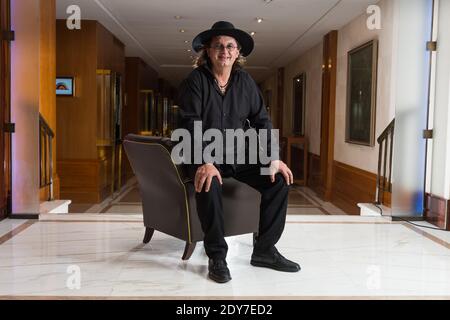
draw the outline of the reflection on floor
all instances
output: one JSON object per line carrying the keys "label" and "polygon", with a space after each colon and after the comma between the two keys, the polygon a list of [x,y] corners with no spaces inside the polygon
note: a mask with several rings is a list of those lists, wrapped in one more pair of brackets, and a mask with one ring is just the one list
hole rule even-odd
{"label": "reflection on floor", "polygon": [[320,215],[289,215],[284,233],[277,246],[281,253],[301,264],[303,270],[294,274],[278,272],[268,269],[252,267],[249,263],[252,250],[252,234],[226,238],[229,245],[228,262],[234,280],[226,284],[218,284],[207,279],[207,258],[200,243],[189,261],[181,261],[184,242],[156,231],[151,243],[142,245],[143,231],[142,218],[105,214],[76,214],[72,215],[49,215],[38,221],[3,220],[0,225],[0,299],[22,298],[61,299],[99,298],[146,299],[218,299],[244,298],[263,299],[348,299],[371,298],[379,299],[418,298],[450,299],[450,234],[443,232],[430,233],[386,218]]}
{"label": "reflection on floor", "polygon": [[[115,196],[114,199],[110,199],[99,205],[85,204],[73,204],[70,208],[70,213],[92,213],[99,212],[105,214],[141,214],[142,212],[141,198],[139,192],[138,185],[134,182],[120,194]],[[347,214],[332,204],[319,199],[313,191],[307,187],[293,186],[290,191],[289,196],[288,214],[301,215],[344,215]]]}
{"label": "reflection on floor", "polygon": [[94,204],[84,203],[74,203],[72,202],[69,206],[69,213],[83,213],[88,211],[93,205]]}
{"label": "reflection on floor", "polygon": [[346,215],[346,213],[329,202],[325,202],[318,197],[312,190],[306,187],[292,186],[289,195],[289,199],[288,214],[303,215]]}

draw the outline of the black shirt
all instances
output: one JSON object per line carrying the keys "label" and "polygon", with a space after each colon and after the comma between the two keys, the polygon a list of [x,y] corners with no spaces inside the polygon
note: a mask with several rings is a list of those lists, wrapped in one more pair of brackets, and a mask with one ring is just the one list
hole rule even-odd
{"label": "black shirt", "polygon": [[[267,113],[261,93],[253,78],[244,70],[238,67],[233,70],[230,76],[229,84],[225,93],[221,93],[211,69],[210,65],[204,65],[194,69],[182,83],[179,90],[179,102],[181,121],[181,126],[189,131],[193,138],[194,126],[194,121],[202,121],[202,128],[203,132],[212,128],[218,129],[223,131],[226,129],[246,129],[247,118],[251,127],[257,129],[263,129],[272,130],[272,124]],[[270,133],[267,139],[270,147]]]}

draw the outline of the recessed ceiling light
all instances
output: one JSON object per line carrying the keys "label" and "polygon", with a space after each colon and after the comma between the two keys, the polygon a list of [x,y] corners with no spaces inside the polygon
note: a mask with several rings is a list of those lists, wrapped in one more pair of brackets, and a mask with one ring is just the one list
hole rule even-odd
{"label": "recessed ceiling light", "polygon": [[186,44],[190,42],[187,40],[185,40],[184,43],[186,43]]}
{"label": "recessed ceiling light", "polygon": [[181,16],[177,15],[173,17],[177,20],[180,20],[181,18]]}
{"label": "recessed ceiling light", "polygon": [[187,52],[191,52],[191,49],[187,49]]}
{"label": "recessed ceiling light", "polygon": [[263,22],[263,18],[256,18],[256,19],[258,23],[262,23]]}
{"label": "recessed ceiling light", "polygon": [[252,35],[250,36],[254,36],[255,34],[255,32],[253,31],[249,33]]}
{"label": "recessed ceiling light", "polygon": [[185,33],[185,30],[184,29],[180,29],[179,32],[184,33]]}

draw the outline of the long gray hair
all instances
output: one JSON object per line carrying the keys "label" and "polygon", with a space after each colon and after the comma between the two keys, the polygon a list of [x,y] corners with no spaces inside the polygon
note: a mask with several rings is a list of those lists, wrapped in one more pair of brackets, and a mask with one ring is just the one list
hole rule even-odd
{"label": "long gray hair", "polygon": [[[213,39],[212,37],[208,42],[204,44],[203,48],[199,51],[198,55],[194,60],[193,68],[197,68],[203,65],[207,64],[211,65],[211,61],[207,53],[207,48],[209,48]],[[246,62],[246,58],[240,53],[234,64],[232,69],[234,70],[237,68],[242,68]],[[241,50],[241,45],[236,41],[239,50]]]}

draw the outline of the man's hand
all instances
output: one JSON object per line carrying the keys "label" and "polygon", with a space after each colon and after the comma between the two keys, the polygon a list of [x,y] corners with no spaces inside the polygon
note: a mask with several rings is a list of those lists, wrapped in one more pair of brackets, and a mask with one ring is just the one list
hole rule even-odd
{"label": "man's hand", "polygon": [[287,185],[289,185],[293,184],[293,175],[291,171],[287,165],[283,162],[280,160],[275,160],[271,162],[270,169],[271,175],[270,175],[272,184],[274,181],[275,183],[275,176],[277,173],[281,173],[284,177]]}
{"label": "man's hand", "polygon": [[197,193],[203,192],[202,191],[203,187],[206,181],[206,183],[205,192],[209,192],[213,177],[217,177],[221,185],[223,184],[221,175],[220,174],[216,167],[212,164],[206,164],[198,168],[195,177],[195,189]]}

